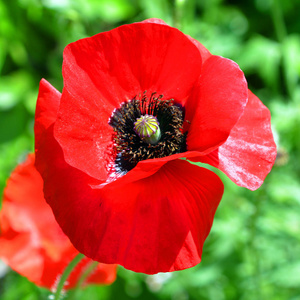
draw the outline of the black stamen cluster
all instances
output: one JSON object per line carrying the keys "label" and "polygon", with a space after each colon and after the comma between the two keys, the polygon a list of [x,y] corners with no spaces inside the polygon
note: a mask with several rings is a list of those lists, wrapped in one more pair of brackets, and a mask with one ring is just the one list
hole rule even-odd
{"label": "black stamen cluster", "polygon": [[[131,100],[124,102],[121,107],[115,110],[110,118],[109,123],[113,128],[115,133],[113,137],[115,164],[115,169],[117,173],[125,174],[136,166],[139,161],[155,158],[159,158],[186,151],[186,134],[182,134],[182,128],[184,117],[183,108],[175,104],[173,99],[167,100],[163,100],[163,95],[156,96],[156,93],[152,93],[149,99],[145,92],[141,97],[135,97]],[[157,144],[153,145],[143,141],[134,130],[134,123],[136,119],[146,114],[154,116],[158,119],[161,132],[161,137]]]}

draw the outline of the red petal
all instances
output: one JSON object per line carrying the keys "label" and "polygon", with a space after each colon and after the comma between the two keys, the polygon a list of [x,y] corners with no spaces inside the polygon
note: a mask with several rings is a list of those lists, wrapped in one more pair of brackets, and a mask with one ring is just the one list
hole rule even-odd
{"label": "red petal", "polygon": [[243,115],[231,132],[227,141],[216,150],[205,157],[191,158],[194,161],[200,161],[211,164],[221,170],[238,185],[245,187],[251,190],[255,190],[261,186],[266,176],[270,172],[276,157],[276,146],[273,137],[270,124],[270,112],[253,93],[249,90],[249,100]]}
{"label": "red petal", "polygon": [[199,88],[195,88],[192,100],[187,103],[196,109],[192,120],[187,139],[188,149],[191,151],[199,151],[208,153],[215,149],[220,145],[225,142],[229,135],[231,130],[241,116],[246,105],[248,97],[247,84],[243,72],[239,69],[238,65],[231,60],[216,56],[211,56],[204,64],[202,70],[202,74],[199,81]]}
{"label": "red petal", "polygon": [[62,147],[67,162],[77,168],[100,180],[106,180],[108,175],[106,169],[108,150],[111,146],[112,128],[108,125],[108,121],[114,109],[119,107],[121,103],[145,91],[163,94],[165,99],[173,98],[184,105],[194,84],[201,72],[201,56],[197,49],[184,34],[172,27],[151,23],[136,23],[129,25],[125,25],[105,33],[101,33],[90,38],[80,40],[67,46],[64,53],[63,75],[64,79],[64,87],[58,119],[54,128],[54,134]]}
{"label": "red petal", "polygon": [[39,93],[38,98],[39,104],[36,108],[36,114],[38,117],[35,127],[35,133],[39,137],[41,133],[49,127],[56,119],[61,97],[61,93],[54,88],[49,82],[44,79],[40,81]]}
{"label": "red petal", "polygon": [[[153,273],[171,271],[183,269],[193,266],[200,262],[203,244],[211,228],[214,214],[223,194],[223,184],[215,174],[208,170],[197,167],[181,160],[176,160],[167,163],[156,173],[152,176],[125,186],[112,185],[102,191],[102,201],[101,210],[105,217],[99,225],[104,231],[100,247],[95,254],[100,259],[111,260],[117,257],[117,261],[125,267],[138,272]],[[123,189],[127,190],[126,195]],[[111,249],[115,249],[113,254]]]}
{"label": "red petal", "polygon": [[[52,212],[50,208],[46,203],[43,196],[43,182],[41,177],[34,167],[34,156],[30,155],[25,163],[19,165],[11,175],[4,193],[3,207],[0,214],[1,235],[0,236],[0,257],[10,266],[16,271],[38,285],[50,288],[53,288],[58,278],[68,264],[78,252],[72,245],[69,240],[64,234],[55,220]],[[90,282],[101,283],[110,283],[114,277],[116,266],[107,266],[101,265],[90,280]],[[76,284],[82,272],[86,266],[92,260],[86,259],[72,274],[69,280],[69,285],[65,288],[71,288]]]}
{"label": "red petal", "polygon": [[182,160],[176,160],[167,163],[153,175],[144,179],[121,185],[115,182],[99,190],[92,190],[84,180],[84,176],[79,183],[74,169],[67,174],[62,170],[58,168],[56,178],[52,177],[52,180],[59,182],[63,180],[63,184],[50,184],[47,192],[49,201],[54,208],[57,219],[75,246],[83,253],[96,260],[107,263],[118,263],[131,270],[148,274],[184,269],[195,265],[200,262],[203,244],[210,230],[214,214],[223,193],[223,185],[219,178],[210,171],[190,164]]}
{"label": "red petal", "polygon": [[[44,147],[47,151],[47,140],[45,141],[44,133],[53,123],[56,120],[59,106],[61,97],[61,93],[54,88],[49,82],[44,79],[40,81],[39,91],[36,108],[34,129],[35,135],[35,148],[37,152],[39,148]],[[43,144],[46,143],[46,145]]]}

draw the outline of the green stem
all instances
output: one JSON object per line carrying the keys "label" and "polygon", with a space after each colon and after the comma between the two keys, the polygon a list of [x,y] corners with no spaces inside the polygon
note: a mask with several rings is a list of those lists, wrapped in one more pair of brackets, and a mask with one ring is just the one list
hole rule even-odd
{"label": "green stem", "polygon": [[278,40],[280,44],[281,54],[283,67],[284,79],[286,88],[289,96],[292,98],[293,94],[293,85],[289,78],[289,66],[287,62],[286,55],[285,46],[287,38],[287,32],[283,15],[279,0],[273,0],[272,3],[272,16],[275,32]]}
{"label": "green stem", "polygon": [[283,42],[287,35],[286,30],[285,24],[283,16],[279,2],[279,0],[273,0],[272,9],[272,15],[275,31],[277,38],[280,43],[284,43]]}
{"label": "green stem", "polygon": [[69,276],[78,263],[85,257],[83,254],[78,254],[69,264],[64,271],[57,286],[56,292],[55,292],[53,300],[60,300],[61,298],[62,291],[66,280],[67,280]]}
{"label": "green stem", "polygon": [[84,272],[83,273],[81,277],[76,286],[76,289],[81,288],[83,284],[86,280],[87,278],[94,270],[98,265],[99,263],[95,261],[92,261],[88,266]]}
{"label": "green stem", "polygon": [[250,227],[250,251],[251,263],[253,266],[253,270],[252,277],[255,287],[252,291],[254,295],[253,294],[253,299],[260,300],[265,299],[263,292],[262,284],[261,269],[261,258],[258,247],[258,243],[257,243],[259,232],[257,224],[261,214],[261,206],[263,202],[263,192],[259,191],[256,196],[253,197],[253,201],[256,208],[255,213],[251,216]]}
{"label": "green stem", "polygon": [[182,25],[182,18],[184,10],[184,8],[186,0],[175,0],[174,3],[173,23],[173,26],[179,29],[181,29]]}
{"label": "green stem", "polygon": [[76,299],[76,295],[78,291],[83,285],[87,278],[93,271],[97,266],[99,263],[95,261],[91,261],[85,269],[76,285],[76,287],[71,291],[69,295],[68,300]]}

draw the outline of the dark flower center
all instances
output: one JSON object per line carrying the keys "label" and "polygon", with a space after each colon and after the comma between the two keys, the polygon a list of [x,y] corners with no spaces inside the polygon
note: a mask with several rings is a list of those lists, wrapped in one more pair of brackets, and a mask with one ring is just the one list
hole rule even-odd
{"label": "dark flower center", "polygon": [[156,93],[152,93],[148,99],[146,92],[141,96],[137,97],[123,103],[120,108],[115,109],[109,121],[114,130],[113,141],[114,146],[113,153],[115,161],[115,167],[116,172],[123,175],[135,167],[139,161],[148,159],[159,158],[186,151],[186,134],[182,133],[182,129],[184,118],[184,111],[182,107],[175,103],[173,99],[164,100],[162,95],[156,96]]}

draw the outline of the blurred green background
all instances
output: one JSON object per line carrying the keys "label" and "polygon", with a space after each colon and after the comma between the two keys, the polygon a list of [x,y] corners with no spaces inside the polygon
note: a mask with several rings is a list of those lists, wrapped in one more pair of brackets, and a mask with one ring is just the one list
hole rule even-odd
{"label": "blurred green background", "polygon": [[[237,62],[245,73],[250,87],[271,110],[273,127],[278,149],[278,157],[274,167],[261,188],[254,192],[236,186],[222,174],[220,175],[225,184],[225,194],[216,215],[212,231],[204,247],[203,260],[198,266],[188,270],[151,276],[131,272],[119,267],[117,282],[110,286],[91,286],[80,292],[78,299],[157,299],[184,300],[192,299],[217,300],[229,299],[258,300],[300,300],[300,138],[300,0],[174,0],[0,0],[0,189],[2,193],[7,178],[17,163],[23,160],[27,153],[33,151],[33,120],[39,80],[45,78],[58,89],[62,90],[61,66],[63,49],[69,43],[121,25],[153,17],[160,18],[202,42],[212,53],[232,59]],[[47,299],[49,292],[36,286],[1,264],[0,300],[24,300]]]}

